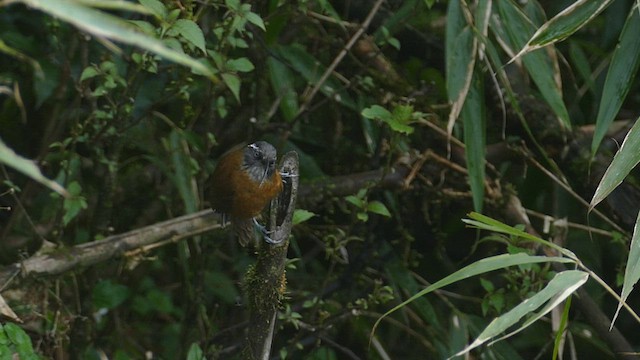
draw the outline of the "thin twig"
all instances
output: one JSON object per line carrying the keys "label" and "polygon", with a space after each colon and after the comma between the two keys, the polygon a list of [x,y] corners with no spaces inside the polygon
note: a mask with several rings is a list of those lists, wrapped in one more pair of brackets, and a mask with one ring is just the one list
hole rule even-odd
{"label": "thin twig", "polygon": [[334,71],[342,60],[360,37],[363,35],[378,11],[384,0],[378,0],[373,6],[367,17],[359,28],[336,57],[317,82],[307,97],[306,101],[302,103],[298,112],[297,117],[304,113],[319,90],[329,77]]}

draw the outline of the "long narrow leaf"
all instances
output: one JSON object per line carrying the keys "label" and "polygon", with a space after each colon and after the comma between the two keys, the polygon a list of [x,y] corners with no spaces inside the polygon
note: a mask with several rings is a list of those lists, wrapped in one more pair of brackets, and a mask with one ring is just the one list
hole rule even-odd
{"label": "long narrow leaf", "polygon": [[621,296],[621,300],[616,310],[615,314],[611,323],[612,328],[621,308],[628,297],[634,288],[635,284],[640,280],[640,213],[636,220],[636,221],[630,247],[630,252],[627,261]]}
{"label": "long narrow leaf", "polygon": [[78,2],[71,0],[17,0],[32,8],[40,10],[71,24],[90,34],[111,39],[150,51],[166,59],[191,68],[215,81],[216,78],[210,68],[197,60],[181,52],[172,49],[166,46],[159,40],[139,32],[135,26],[117,17],[90,7],[85,6]]}
{"label": "long narrow leaf", "polygon": [[630,172],[640,161],[640,118],[638,118],[632,128],[626,135],[621,147],[615,155],[611,163],[605,172],[598,186],[590,203],[590,207],[593,208],[611,193],[624,179]]}
{"label": "long narrow leaf", "polygon": [[544,289],[524,301],[506,313],[493,320],[475,340],[464,349],[453,356],[460,356],[481,345],[502,333],[518,322],[525,316],[532,313],[542,305],[546,304],[540,312],[536,313],[515,330],[501,338],[502,339],[521,331],[546,314],[574,292],[588,280],[588,274],[584,272],[575,270],[569,270],[557,274],[547,285]]}
{"label": "long narrow leaf", "polygon": [[473,198],[474,210],[478,212],[482,211],[484,196],[485,174],[485,142],[486,132],[485,119],[486,113],[482,79],[478,76],[474,76],[473,82],[463,106],[461,115],[464,123],[464,135],[465,151],[469,180]]}
{"label": "long narrow leaf", "polygon": [[587,24],[608,6],[612,0],[579,0],[558,14],[539,28],[516,57],[520,56],[545,46],[565,39]]}
{"label": "long narrow leaf", "polygon": [[[550,58],[543,50],[525,54],[522,58],[525,66],[530,76],[538,88],[542,96],[554,112],[562,125],[567,128],[571,128],[571,124],[568,112],[562,98],[562,92],[556,80],[556,70],[558,67],[555,59]],[[496,2],[498,8],[506,30],[511,40],[512,45],[516,48],[522,48],[526,43],[535,30],[535,27],[530,21],[511,0],[505,0]]]}
{"label": "long narrow leaf", "polygon": [[464,9],[461,2],[457,1],[450,1],[448,6],[445,50],[446,62],[446,81],[448,98],[451,104],[451,109],[447,126],[448,135],[452,133],[453,127],[461,111],[471,85],[477,53],[477,41],[470,26],[467,23],[464,13]]}
{"label": "long narrow leaf", "polygon": [[372,329],[372,335],[383,318],[384,318],[419,298],[429,293],[448,285],[465,279],[477,275],[512,266],[536,263],[551,262],[571,263],[573,260],[561,257],[533,256],[522,253],[516,254],[503,254],[483,259],[473,263],[440,280],[424,289],[382,315],[375,323]]}
{"label": "long narrow leaf", "polygon": [[0,163],[5,164],[11,167],[36,181],[37,181],[64,196],[69,196],[69,193],[61,186],[57,183],[45,177],[35,163],[31,160],[25,158],[17,154],[0,139]]}
{"label": "long narrow leaf", "polygon": [[640,24],[640,14],[636,6],[632,10],[626,21],[619,39],[619,43],[614,52],[609,69],[607,73],[596,121],[596,126],[591,148],[592,157],[596,152],[608,129],[617,114],[633,83],[640,64]]}

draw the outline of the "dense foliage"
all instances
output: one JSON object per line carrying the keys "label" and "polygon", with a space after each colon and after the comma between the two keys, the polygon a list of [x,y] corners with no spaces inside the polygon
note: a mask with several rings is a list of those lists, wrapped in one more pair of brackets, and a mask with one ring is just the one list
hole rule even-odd
{"label": "dense foliage", "polygon": [[[294,150],[300,155],[300,190],[287,267],[287,295],[281,302],[272,355],[296,359],[444,359],[483,339],[471,353],[478,358],[516,359],[547,358],[562,352],[582,358],[615,358],[625,351],[640,351],[637,316],[623,309],[610,336],[601,315],[612,319],[618,302],[603,283],[618,293],[634,284],[636,251],[629,247],[639,207],[640,192],[633,174],[590,214],[588,202],[638,113],[638,43],[635,36],[640,16],[635,0],[592,1],[555,22],[547,22],[574,1],[275,0],[123,1],[28,0],[0,2],[0,209],[0,260],[8,266],[42,253],[66,254],[69,249],[209,207],[208,180],[220,155],[236,144],[264,139],[283,152]],[[242,279],[256,258],[253,250],[240,247],[226,230],[159,244],[87,267],[80,263],[62,274],[11,279],[1,293],[22,323],[3,322],[0,332],[0,356],[18,353],[20,358],[161,359],[239,358],[246,334],[251,334]],[[497,317],[511,323],[497,333],[529,327],[491,346],[484,345],[497,334],[481,332]],[[383,318],[374,330],[374,324],[390,309],[442,278],[450,279]],[[513,312],[526,298],[560,306],[524,311],[524,320]],[[623,170],[614,171],[624,177],[637,162],[634,157]],[[633,293],[627,300],[631,310],[640,308]],[[65,188],[60,189],[40,177],[40,172]],[[23,157],[35,159],[38,169],[30,167]]]}

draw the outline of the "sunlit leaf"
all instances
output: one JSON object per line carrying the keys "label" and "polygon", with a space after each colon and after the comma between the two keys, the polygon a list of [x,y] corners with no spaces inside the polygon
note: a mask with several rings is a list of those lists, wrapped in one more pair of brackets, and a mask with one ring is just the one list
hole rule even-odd
{"label": "sunlit leaf", "polygon": [[139,47],[152,52],[166,59],[189,67],[198,73],[206,76],[215,81],[216,79],[210,68],[197,60],[164,45],[162,41],[141,33],[134,25],[122,19],[104,12],[82,5],[76,1],[70,0],[17,0],[33,8],[47,13],[71,24],[95,36],[104,37]]}
{"label": "sunlit leaf", "polygon": [[[542,290],[524,301],[506,313],[492,320],[476,339],[464,349],[454,356],[460,356],[481,345],[501,334],[521,320],[525,316],[531,315],[531,317],[515,330],[502,338],[508,337],[523,330],[537,320],[548,313],[588,280],[588,274],[584,272],[575,270],[569,270],[557,274]],[[534,312],[543,305],[539,312]]]}
{"label": "sunlit leaf", "polygon": [[605,172],[600,182],[590,203],[590,207],[594,207],[599,203],[614,190],[640,161],[640,118],[638,118],[633,126],[627,134],[620,148],[609,166]]}
{"label": "sunlit leaf", "polygon": [[382,319],[412,302],[416,299],[450,284],[481,274],[512,266],[537,263],[555,262],[568,263],[574,261],[570,259],[561,257],[533,256],[523,253],[516,254],[504,254],[485,258],[475,262],[432,284],[382,315],[376,322],[372,330],[372,335]]}
{"label": "sunlit leaf", "polygon": [[612,0],[580,0],[575,2],[540,27],[535,33],[516,57],[522,56],[527,53],[545,46],[565,39],[580,29],[592,20],[610,4]]}
{"label": "sunlit leaf", "polygon": [[17,154],[0,139],[0,162],[15,169],[16,170],[48,187],[52,190],[64,196],[69,196],[69,193],[61,186],[57,183],[45,177],[34,162]]}

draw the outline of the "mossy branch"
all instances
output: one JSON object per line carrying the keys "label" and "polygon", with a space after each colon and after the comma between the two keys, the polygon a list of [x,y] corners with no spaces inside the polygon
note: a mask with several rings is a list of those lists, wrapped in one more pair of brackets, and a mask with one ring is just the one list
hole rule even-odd
{"label": "mossy branch", "polygon": [[245,280],[245,289],[248,299],[250,315],[250,324],[244,350],[244,359],[269,359],[272,341],[274,336],[276,315],[286,288],[285,266],[294,210],[298,189],[298,156],[296,152],[289,152],[283,156],[280,170],[284,179],[284,189],[280,196],[271,203],[269,228],[271,232],[270,236],[277,244],[271,244],[261,242],[256,263],[247,273]]}

